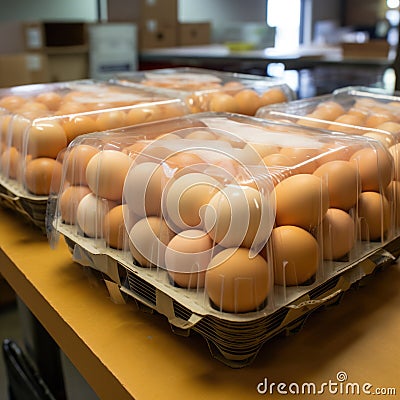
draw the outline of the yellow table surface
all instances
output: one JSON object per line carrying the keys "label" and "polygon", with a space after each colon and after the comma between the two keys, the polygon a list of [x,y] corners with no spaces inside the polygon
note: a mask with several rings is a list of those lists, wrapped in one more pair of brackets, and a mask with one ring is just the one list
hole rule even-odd
{"label": "yellow table surface", "polygon": [[[372,392],[382,389],[388,391],[395,387],[397,395],[380,395],[379,398],[400,398],[400,268],[398,264],[388,267],[377,273],[362,287],[348,291],[339,305],[311,314],[300,332],[290,336],[275,338],[265,344],[251,366],[233,370],[212,357],[202,336],[194,334],[186,338],[173,334],[164,316],[149,314],[137,309],[134,304],[116,304],[111,301],[103,283],[90,277],[85,269],[74,263],[63,239],[55,250],[51,249],[45,236],[13,212],[0,208],[0,272],[48,331],[101,398],[117,400],[132,399],[219,399],[302,398],[306,399],[371,398],[371,395],[362,394],[363,385]],[[303,383],[314,383],[318,389],[326,383],[323,394],[308,394],[300,395],[278,393],[278,383],[282,392],[301,388]],[[347,380],[340,385],[337,379],[338,371],[347,374]],[[266,388],[273,393],[259,394],[256,387],[266,380],[269,386],[259,385],[261,392]],[[346,389],[350,394],[358,384],[361,395],[345,395]]]}

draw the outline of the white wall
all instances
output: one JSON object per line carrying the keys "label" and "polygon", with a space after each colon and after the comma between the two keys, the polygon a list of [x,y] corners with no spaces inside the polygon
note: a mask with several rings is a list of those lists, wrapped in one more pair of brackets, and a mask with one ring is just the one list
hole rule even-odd
{"label": "white wall", "polygon": [[179,0],[178,14],[181,22],[211,21],[214,24],[226,22],[234,22],[238,21],[243,22],[265,22],[266,10],[266,0]]}
{"label": "white wall", "polygon": [[41,20],[73,20],[88,21],[92,22],[97,20],[97,0],[10,0],[0,0],[0,21],[7,21],[18,20],[22,21]]}

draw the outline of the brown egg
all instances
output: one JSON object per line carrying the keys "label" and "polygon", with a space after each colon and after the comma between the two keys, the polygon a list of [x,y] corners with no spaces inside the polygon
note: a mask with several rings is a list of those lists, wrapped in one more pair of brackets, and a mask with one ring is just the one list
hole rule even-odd
{"label": "brown egg", "polygon": [[265,244],[274,223],[271,213],[274,209],[273,205],[268,203],[268,198],[259,191],[249,186],[233,185],[228,185],[214,195],[211,199],[206,207],[204,215],[204,228],[215,242],[224,247],[243,247],[250,248],[257,251]]}
{"label": "brown egg", "polygon": [[267,143],[247,143],[244,148],[245,150],[250,149],[254,151],[256,151],[257,155],[261,158],[265,157],[269,155],[279,153],[280,149],[278,146],[269,144]]}
{"label": "brown egg", "polygon": [[245,87],[242,82],[236,81],[228,81],[223,85],[223,89],[225,93],[226,92],[231,95],[234,95],[245,88]]}
{"label": "brown egg", "polygon": [[395,144],[396,140],[394,135],[388,132],[376,131],[369,131],[362,135],[377,140],[382,143],[385,147],[389,147]]}
{"label": "brown egg", "polygon": [[275,284],[285,286],[292,286],[303,285],[315,275],[318,269],[320,260],[320,253],[318,244],[316,240],[310,233],[303,229],[296,226],[285,225],[273,229],[270,240],[271,240],[272,261],[274,270],[274,280]]}
{"label": "brown egg", "polygon": [[165,266],[165,252],[166,246],[174,236],[174,232],[170,229],[162,218],[153,216],[152,217],[144,218],[135,223],[131,229],[129,235],[129,248],[132,255],[138,264],[144,267],[161,266]]}
{"label": "brown egg", "polygon": [[67,145],[67,139],[64,131],[61,125],[57,121],[49,120],[35,123],[29,130],[27,138],[27,153],[31,155],[33,158],[40,157],[56,158],[60,151],[64,149]]}
{"label": "brown egg", "polygon": [[26,134],[28,129],[31,125],[31,121],[23,117],[19,116],[14,116],[10,122],[11,138],[11,145],[15,147],[18,151],[22,152],[24,150],[23,145]]}
{"label": "brown egg", "polygon": [[329,121],[332,121],[336,119],[340,116],[345,113],[345,110],[342,105],[337,102],[333,101],[323,101],[325,102],[321,102],[313,112],[313,113],[317,118],[317,116],[321,119]]}
{"label": "brown egg", "polygon": [[208,130],[202,130],[198,129],[200,130],[196,130],[190,133],[185,136],[185,139],[200,140],[213,140],[217,139],[217,135],[214,133]]}
{"label": "brown egg", "polygon": [[78,116],[73,116],[67,119],[62,121],[62,126],[66,134],[68,143],[70,143],[74,139],[80,135],[88,133],[94,132],[98,129],[96,122],[93,117],[85,115],[76,115]]}
{"label": "brown egg", "polygon": [[22,104],[20,108],[18,108],[17,112],[20,113],[39,112],[38,116],[39,114],[40,116],[42,112],[44,112],[48,111],[48,110],[47,106],[43,103],[31,100],[28,100]]}
{"label": "brown egg", "polygon": [[326,163],[330,161],[342,160],[343,161],[349,161],[350,157],[355,151],[364,148],[356,144],[353,146],[331,143],[324,146],[321,150],[321,154],[316,160],[319,166]]}
{"label": "brown egg", "polygon": [[376,126],[376,129],[383,130],[393,134],[396,135],[400,134],[400,123],[391,121],[386,121],[388,122],[384,122]]}
{"label": "brown egg", "polygon": [[252,116],[255,115],[256,111],[261,107],[261,103],[259,95],[255,91],[251,89],[244,89],[235,94],[234,98],[237,104],[239,113]]}
{"label": "brown egg", "polygon": [[19,170],[21,172],[21,164],[22,160],[20,152],[14,147],[10,147],[3,152],[0,157],[1,172],[3,176],[13,179],[17,179]]}
{"label": "brown egg", "polygon": [[280,103],[285,102],[288,100],[286,96],[286,95],[281,88],[275,87],[277,88],[271,88],[264,92],[261,96],[261,105],[264,106],[272,104]]}
{"label": "brown egg", "polygon": [[376,127],[385,123],[393,121],[394,118],[392,114],[388,112],[383,112],[379,113],[371,113],[371,115],[369,115],[365,121],[365,126],[371,128],[376,128]]}
{"label": "brown egg", "polygon": [[86,186],[81,186],[70,186],[62,192],[59,202],[61,217],[64,223],[69,224],[76,224],[76,215],[78,206],[80,202],[86,195],[91,193],[90,189]]}
{"label": "brown egg", "polygon": [[22,106],[27,100],[27,99],[17,95],[8,95],[0,99],[0,107],[2,107],[10,111],[14,111]]}
{"label": "brown egg", "polygon": [[51,192],[58,193],[61,181],[62,169],[62,164],[51,158],[40,157],[28,162],[25,171],[25,180],[26,188],[35,195],[49,195]]}
{"label": "brown egg", "polygon": [[325,163],[315,170],[314,174],[323,180],[327,185],[329,193],[329,206],[332,208],[338,208],[346,211],[353,207],[356,204],[358,196],[361,190],[361,186],[360,177],[357,170],[353,164],[348,161],[335,160]]}
{"label": "brown egg", "polygon": [[261,308],[264,304],[271,290],[272,282],[270,269],[264,258],[259,255],[250,258],[248,249],[238,248],[230,248],[222,251],[212,258],[206,273],[205,289],[208,296],[215,307],[222,312],[241,313],[255,311]]}
{"label": "brown egg", "polygon": [[69,183],[73,185],[87,185],[86,172],[87,165],[92,157],[100,151],[92,146],[83,144],[79,144],[79,145],[72,147],[68,153],[65,160],[64,168],[66,171],[66,178]]}
{"label": "brown egg", "polygon": [[312,174],[318,166],[317,157],[321,154],[317,149],[309,148],[303,148],[295,147],[297,148],[287,147],[283,147],[279,152],[293,160],[294,172],[301,174]]}
{"label": "brown egg", "polygon": [[388,231],[390,224],[390,205],[386,197],[376,192],[371,192],[365,191],[359,196],[358,207],[358,217],[361,235],[361,239],[367,241],[372,241],[383,240],[387,231]]}
{"label": "brown egg", "polygon": [[111,247],[111,248],[122,249],[126,248],[128,244],[128,234],[125,226],[124,219],[123,208],[127,206],[122,205],[118,205],[110,210],[105,216],[103,223],[103,237],[105,238],[107,245]]}
{"label": "brown egg", "polygon": [[363,118],[357,115],[351,114],[343,114],[333,121],[327,128],[327,129],[344,133],[351,134],[360,134],[361,132],[360,127],[364,126],[364,122]]}
{"label": "brown egg", "polygon": [[394,179],[399,180],[400,178],[400,143],[397,143],[390,147],[389,146],[389,151],[392,157],[393,157],[394,165]]}
{"label": "brown egg", "polygon": [[385,192],[385,195],[390,203],[393,204],[393,223],[394,221],[396,227],[400,227],[400,181],[395,180],[397,181],[392,181],[388,186]]}
{"label": "brown egg", "polygon": [[322,222],[322,236],[323,258],[326,260],[339,260],[349,253],[355,245],[355,225],[351,216],[346,212],[342,210],[334,208],[330,208],[327,212]]}
{"label": "brown egg", "polygon": [[140,217],[151,216],[161,216],[161,199],[164,187],[165,187],[167,180],[162,167],[158,163],[150,162],[144,162],[139,164],[134,164],[127,175],[124,187],[124,197],[129,210]]}
{"label": "brown egg", "polygon": [[388,152],[387,152],[382,148],[364,148],[354,153],[350,159],[350,160],[357,168],[361,178],[362,191],[378,191],[385,189],[394,176],[394,166],[393,159]]}
{"label": "brown egg", "polygon": [[41,93],[36,96],[35,101],[45,104],[48,109],[54,111],[56,111],[60,106],[63,99],[61,95],[55,92],[51,91],[52,92],[45,92]]}
{"label": "brown egg", "polygon": [[97,153],[90,158],[86,168],[86,177],[87,183],[91,190],[98,196],[114,201],[121,202],[123,189],[126,176],[132,163],[132,159],[127,155],[119,151],[113,150],[104,150]]}
{"label": "brown egg", "polygon": [[297,124],[303,126],[317,128],[328,129],[328,125],[326,121],[325,120],[321,120],[318,114],[310,113],[309,113],[300,118],[296,121]]}
{"label": "brown egg", "polygon": [[110,111],[107,111],[99,114],[96,120],[98,131],[104,131],[117,128],[122,127],[127,125],[127,117],[125,111],[121,110],[114,110]]}
{"label": "brown egg", "polygon": [[275,188],[276,202],[276,221],[277,225],[295,225],[308,230],[318,225],[321,221],[329,207],[329,191],[325,182],[320,178],[315,175],[309,174],[297,174],[289,177],[278,183]]}
{"label": "brown egg", "polygon": [[203,159],[197,155],[193,153],[185,151],[181,151],[167,158],[164,162],[172,169],[181,170],[188,167],[189,171],[193,165],[204,164]]}
{"label": "brown egg", "polygon": [[127,125],[134,125],[152,121],[156,119],[155,118],[156,114],[157,114],[154,106],[150,107],[146,107],[139,105],[133,107],[127,112],[127,116],[126,119]]}
{"label": "brown egg", "polygon": [[215,112],[226,112],[235,113],[239,111],[238,105],[234,97],[228,94],[224,93],[216,93],[212,95],[212,96],[209,103],[209,110]]}
{"label": "brown egg", "polygon": [[10,115],[2,115],[0,118],[0,143],[7,144],[8,144],[9,132],[10,123],[12,120],[12,116]]}
{"label": "brown egg", "polygon": [[262,161],[265,165],[269,167],[274,167],[278,166],[287,167],[292,166],[295,164],[295,160],[281,153],[275,153],[265,156]]}
{"label": "brown egg", "polygon": [[167,247],[165,253],[165,265],[169,275],[177,286],[189,289],[192,288],[200,288],[204,287],[205,273],[208,265],[211,260],[213,243],[211,239],[204,231],[195,229],[189,229],[181,232],[172,238]]}
{"label": "brown egg", "polygon": [[201,210],[211,199],[218,190],[219,182],[214,178],[203,173],[189,173],[170,180],[166,188],[164,195],[165,203],[164,216],[167,220],[172,222],[176,226],[182,229],[187,229],[190,227],[198,227],[202,223]]}
{"label": "brown egg", "polygon": [[66,115],[83,113],[89,111],[85,105],[81,103],[73,101],[66,101],[66,100],[65,96],[64,99],[59,108],[55,113],[55,115]]}

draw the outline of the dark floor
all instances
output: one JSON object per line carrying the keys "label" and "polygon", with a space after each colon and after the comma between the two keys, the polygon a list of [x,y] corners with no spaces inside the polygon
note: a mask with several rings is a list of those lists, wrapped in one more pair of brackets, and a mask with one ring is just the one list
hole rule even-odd
{"label": "dark floor", "polygon": [[[1,344],[6,337],[12,339],[21,345],[22,345],[22,332],[19,317],[17,306],[17,304],[14,300],[13,302],[7,302],[7,304],[0,306],[0,338]],[[5,365],[3,356],[1,353],[0,360],[0,400],[8,400],[7,387],[7,381]],[[4,293],[0,292],[0,301]]]}

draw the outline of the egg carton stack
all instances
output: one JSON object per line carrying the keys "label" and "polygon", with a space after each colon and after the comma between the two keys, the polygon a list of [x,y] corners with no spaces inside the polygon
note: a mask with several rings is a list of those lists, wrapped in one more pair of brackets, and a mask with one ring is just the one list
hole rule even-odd
{"label": "egg carton stack", "polygon": [[[70,247],[74,260],[103,274],[107,283],[138,303],[167,317],[173,330],[184,335],[196,330],[206,339],[213,355],[232,367],[248,366],[266,341],[280,332],[295,330],[313,310],[337,301],[346,290],[379,268],[392,263],[399,255],[398,203],[394,197],[386,196],[386,190],[395,180],[395,163],[392,155],[383,143],[363,135],[357,136],[227,113],[202,113],[124,129],[80,136],[69,145],[63,156],[60,190],[51,194],[48,209],[50,245],[55,246],[62,234]],[[81,163],[81,154],[86,154],[89,148],[93,155],[87,163]]]}
{"label": "egg carton stack", "polygon": [[[44,231],[47,202],[51,183],[58,185],[62,167],[60,162],[64,151],[72,140],[79,135],[97,131],[102,131],[187,114],[188,110],[181,100],[171,98],[149,90],[129,88],[116,84],[86,80],[59,83],[18,86],[0,90],[0,128],[1,132],[0,151],[0,201],[2,205],[9,207],[24,215]],[[61,158],[56,160],[60,153]]]}
{"label": "egg carton stack", "polygon": [[295,99],[295,93],[286,83],[278,79],[248,74],[232,73],[207,69],[187,67],[180,68],[170,68],[145,71],[122,73],[116,75],[116,81],[124,85],[139,87],[151,87],[171,96],[180,98],[186,103],[191,113],[206,112],[224,112],[239,113],[245,115],[254,116],[258,109],[267,105],[290,101]]}

